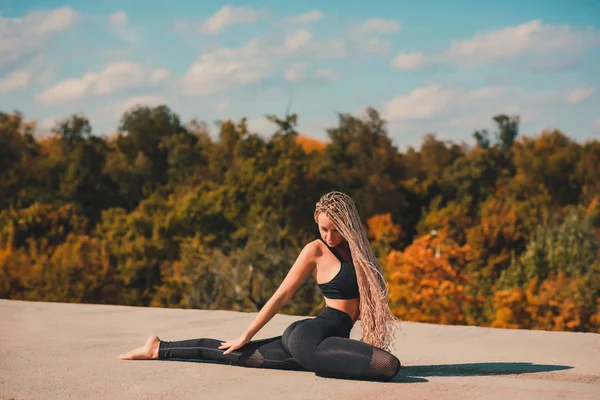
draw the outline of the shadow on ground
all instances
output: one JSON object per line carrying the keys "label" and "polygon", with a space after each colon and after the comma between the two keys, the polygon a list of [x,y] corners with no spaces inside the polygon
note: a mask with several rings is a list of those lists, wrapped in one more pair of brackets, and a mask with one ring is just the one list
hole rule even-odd
{"label": "shadow on ground", "polygon": [[400,371],[393,380],[394,382],[407,383],[407,379],[418,379],[422,377],[441,377],[464,376],[506,375],[516,374],[545,372],[569,369],[574,368],[570,366],[558,365],[535,364],[523,362],[492,362],[490,363],[447,364],[441,365],[407,366],[400,370]]}
{"label": "shadow on ground", "polygon": [[[430,382],[424,377],[446,377],[508,375],[528,373],[537,373],[564,370],[574,368],[570,366],[558,365],[536,364],[524,362],[492,362],[488,363],[447,364],[435,365],[411,366],[404,366],[390,382],[397,383],[417,383]],[[205,360],[175,359],[171,361],[193,362],[213,364],[224,364],[220,362]],[[310,371],[303,370],[305,373]],[[315,376],[321,376],[319,373]],[[344,378],[335,378],[338,379],[346,379]]]}

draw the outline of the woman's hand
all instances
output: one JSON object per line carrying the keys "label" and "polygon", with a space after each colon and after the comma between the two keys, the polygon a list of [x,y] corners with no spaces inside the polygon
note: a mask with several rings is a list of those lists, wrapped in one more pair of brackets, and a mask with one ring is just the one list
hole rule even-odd
{"label": "woman's hand", "polygon": [[232,352],[234,350],[238,349],[242,347],[249,342],[250,342],[250,338],[247,334],[243,334],[238,337],[238,338],[224,342],[222,342],[218,349],[228,349],[222,354],[228,354]]}

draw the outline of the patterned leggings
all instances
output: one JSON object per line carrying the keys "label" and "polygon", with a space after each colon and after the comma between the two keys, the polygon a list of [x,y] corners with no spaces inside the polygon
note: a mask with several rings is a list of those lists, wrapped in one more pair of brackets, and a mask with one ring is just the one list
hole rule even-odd
{"label": "patterned leggings", "polygon": [[310,371],[315,372],[317,376],[374,381],[390,381],[400,369],[400,360],[389,352],[360,341],[348,338],[352,327],[352,319],[347,313],[330,307],[325,307],[319,316],[296,321],[285,330],[282,336],[259,340],[254,340],[226,355],[218,348],[223,341],[210,338],[193,339],[178,341],[160,341],[158,358],[162,360],[204,360],[245,367]]}

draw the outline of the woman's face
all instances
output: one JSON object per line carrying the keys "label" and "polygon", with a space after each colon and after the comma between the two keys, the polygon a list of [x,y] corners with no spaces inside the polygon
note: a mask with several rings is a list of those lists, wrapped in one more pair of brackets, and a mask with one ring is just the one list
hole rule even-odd
{"label": "woman's face", "polygon": [[325,213],[319,213],[317,220],[319,228],[319,231],[324,242],[331,247],[335,247],[339,245],[344,239],[340,233],[336,229],[331,221]]}

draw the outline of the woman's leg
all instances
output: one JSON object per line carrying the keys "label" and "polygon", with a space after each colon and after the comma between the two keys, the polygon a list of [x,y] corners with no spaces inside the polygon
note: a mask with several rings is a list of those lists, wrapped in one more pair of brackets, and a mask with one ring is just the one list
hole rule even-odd
{"label": "woman's leg", "polygon": [[349,339],[349,335],[352,324],[350,317],[338,310],[327,308],[320,316],[312,320],[299,325],[294,329],[288,329],[284,334],[282,340],[285,351],[289,354],[302,366],[320,376],[352,379],[382,381],[389,381],[395,376],[400,368],[400,362],[397,357],[386,351],[357,340]]}
{"label": "woman's leg", "polygon": [[[282,336],[252,341],[226,355],[219,347],[223,341],[211,338],[202,338],[177,341],[162,341],[156,336],[151,336],[144,345],[119,356],[123,360],[157,359],[166,360],[188,360],[207,361],[249,367],[294,370],[307,370],[292,358],[282,346]],[[288,333],[301,323],[312,318],[293,322],[284,333]]]}
{"label": "woman's leg", "polygon": [[306,368],[315,372],[320,376],[363,380],[390,381],[399,371],[401,364],[397,357],[386,351],[357,340],[338,337],[325,338],[320,344],[312,347],[294,346],[301,349],[299,353],[290,349],[298,357],[298,362]]}
{"label": "woman's leg", "polygon": [[178,341],[160,341],[156,336],[149,338],[146,345],[123,355],[121,359],[145,359],[156,358],[164,360],[202,360],[247,367],[313,371],[319,376],[365,380],[388,381],[394,377],[400,368],[400,361],[393,354],[360,341],[349,339],[349,334],[352,327],[352,320],[347,314],[335,309],[326,308],[319,317],[300,320],[293,323],[286,329],[282,336],[253,341],[227,355],[218,349],[222,341],[210,338],[193,339]]}
{"label": "woman's leg", "polygon": [[283,349],[281,336],[265,339],[252,341],[226,355],[222,354],[224,350],[218,349],[223,341],[211,338],[204,338],[175,341],[161,341],[158,350],[158,360],[196,360],[211,361],[224,364],[247,367],[292,370],[306,370]]}

